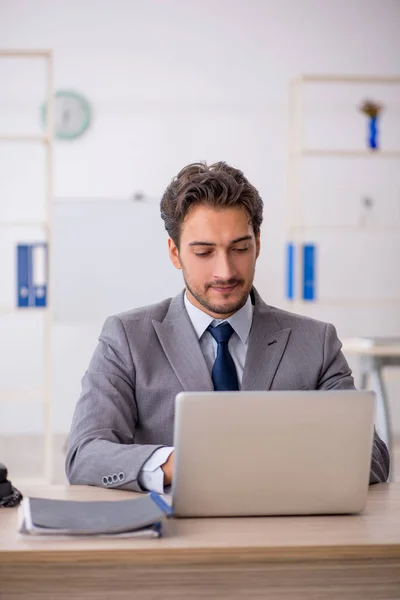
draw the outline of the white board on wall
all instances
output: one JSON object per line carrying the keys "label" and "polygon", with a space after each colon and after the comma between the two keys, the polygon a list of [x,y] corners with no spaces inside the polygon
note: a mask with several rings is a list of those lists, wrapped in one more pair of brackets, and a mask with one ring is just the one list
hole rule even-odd
{"label": "white board on wall", "polygon": [[167,235],[160,214],[159,204],[155,202],[101,201],[88,201],[56,201],[54,210],[53,275],[53,293],[55,320],[61,322],[90,322],[103,320],[109,315],[156,302],[175,295],[183,288],[182,275],[172,265],[169,259],[167,247]]}

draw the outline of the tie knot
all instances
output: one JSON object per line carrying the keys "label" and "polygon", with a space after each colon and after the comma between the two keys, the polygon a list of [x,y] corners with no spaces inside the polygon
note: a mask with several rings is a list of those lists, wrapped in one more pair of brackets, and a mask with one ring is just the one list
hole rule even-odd
{"label": "tie knot", "polygon": [[214,327],[210,325],[207,329],[211,334],[218,344],[221,343],[228,343],[234,331],[231,325],[227,322]]}

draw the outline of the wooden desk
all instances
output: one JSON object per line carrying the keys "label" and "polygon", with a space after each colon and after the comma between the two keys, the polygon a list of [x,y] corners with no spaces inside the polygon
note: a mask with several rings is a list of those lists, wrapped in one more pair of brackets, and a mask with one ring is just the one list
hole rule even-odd
{"label": "wooden desk", "polygon": [[[0,509],[0,599],[5,600],[18,598],[43,600],[68,599],[118,600],[126,598],[152,600],[215,598],[232,599],[259,599],[398,600],[400,596],[400,484],[382,484],[371,488],[367,509],[362,515],[339,517],[190,519],[168,521],[165,538],[159,539],[28,539],[17,535],[17,509]],[[23,489],[26,494],[57,498],[82,499],[122,499],[133,496],[128,492],[92,488],[55,486]]]}

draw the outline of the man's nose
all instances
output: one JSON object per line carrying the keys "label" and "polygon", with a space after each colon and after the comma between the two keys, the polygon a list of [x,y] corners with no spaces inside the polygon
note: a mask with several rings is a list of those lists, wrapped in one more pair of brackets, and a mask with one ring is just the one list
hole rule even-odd
{"label": "man's nose", "polygon": [[217,261],[215,266],[214,275],[215,279],[220,279],[226,281],[233,278],[236,274],[236,270],[232,260],[227,253],[222,253],[217,256]]}

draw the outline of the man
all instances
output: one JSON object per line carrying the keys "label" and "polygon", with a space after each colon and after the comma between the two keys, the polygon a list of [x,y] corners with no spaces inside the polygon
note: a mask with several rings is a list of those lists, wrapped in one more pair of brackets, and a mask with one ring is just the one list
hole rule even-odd
{"label": "man", "polygon": [[[265,304],[253,286],[256,261],[259,256],[263,203],[256,189],[247,181],[242,172],[221,162],[210,166],[202,163],[189,165],[181,171],[166,190],[161,201],[161,214],[169,235],[168,246],[172,264],[183,273],[185,291],[173,299],[167,299],[155,305],[137,309],[107,319],[89,367],[83,379],[83,390],[75,411],[66,461],[66,470],[70,483],[122,488],[138,491],[151,490],[161,492],[172,482],[174,400],[180,391],[247,390],[354,389],[353,377],[341,350],[341,344],[332,325],[289,313]],[[370,483],[387,481],[389,469],[389,455],[386,447],[375,432],[370,477]]]}

